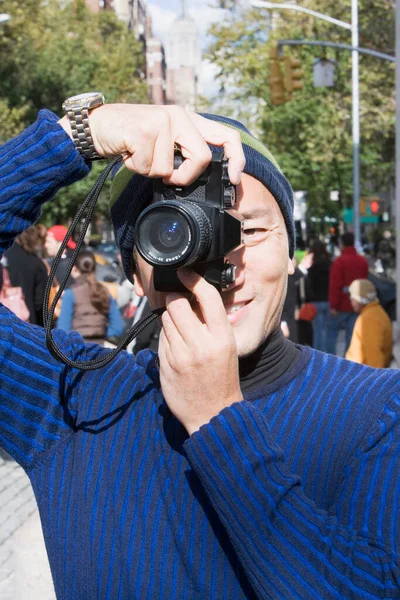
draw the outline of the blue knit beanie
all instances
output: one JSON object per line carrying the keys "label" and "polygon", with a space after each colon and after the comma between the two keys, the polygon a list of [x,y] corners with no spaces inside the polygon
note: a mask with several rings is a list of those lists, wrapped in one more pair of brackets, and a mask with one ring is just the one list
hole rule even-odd
{"label": "blue knit beanie", "polygon": [[[120,250],[122,263],[125,274],[129,280],[133,281],[134,264],[133,257],[135,223],[140,213],[152,201],[152,183],[151,179],[135,174],[122,165],[114,175],[111,192],[110,213],[114,229],[116,242]],[[275,159],[266,146],[259,141],[239,122],[232,119],[210,114],[202,114],[207,118],[221,123],[236,130],[240,133],[246,161],[244,172],[259,180],[270,192],[278,203],[285,221],[289,243],[289,257],[293,257],[295,246],[295,233],[293,215],[293,193],[289,183],[282,173]],[[211,151],[220,149],[210,145]]]}

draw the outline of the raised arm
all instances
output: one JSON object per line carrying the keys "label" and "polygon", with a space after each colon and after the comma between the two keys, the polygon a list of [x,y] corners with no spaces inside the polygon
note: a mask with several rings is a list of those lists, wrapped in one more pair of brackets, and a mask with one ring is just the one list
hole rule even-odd
{"label": "raised arm", "polygon": [[[79,408],[74,400],[81,373],[56,361],[48,352],[43,330],[20,321],[9,311],[0,305],[0,326],[2,333],[0,341],[0,444],[27,469],[33,468],[37,460],[64,436],[73,434],[75,417]],[[207,120],[176,107],[162,107],[123,105],[106,105],[92,112],[90,119],[91,132],[97,152],[103,156],[122,155],[127,167],[149,176],[163,176],[176,183],[188,184],[198,176],[209,162],[211,155],[206,142],[223,146],[228,157],[232,182],[239,182],[244,163],[243,152],[237,135],[221,125],[211,128]],[[50,111],[44,110],[39,113],[37,121],[19,136],[0,147],[0,255],[11,246],[16,236],[35,222],[39,216],[42,204],[51,199],[60,187],[68,185],[85,176],[90,169],[74,146],[67,118],[60,119]],[[79,335],[59,331],[55,335],[58,345],[72,360],[85,360],[88,351]],[[180,144],[186,160],[177,171],[173,170],[174,143]],[[91,345],[90,352],[97,352]]]}

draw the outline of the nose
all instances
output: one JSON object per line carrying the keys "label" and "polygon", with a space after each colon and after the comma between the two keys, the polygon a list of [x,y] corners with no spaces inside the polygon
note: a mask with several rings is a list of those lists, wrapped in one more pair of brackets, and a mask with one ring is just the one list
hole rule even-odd
{"label": "nose", "polygon": [[243,246],[233,251],[225,257],[228,262],[232,264],[236,267],[236,276],[235,281],[230,287],[229,285],[229,290],[233,289],[240,286],[244,284],[245,278],[245,263],[244,252],[245,248]]}

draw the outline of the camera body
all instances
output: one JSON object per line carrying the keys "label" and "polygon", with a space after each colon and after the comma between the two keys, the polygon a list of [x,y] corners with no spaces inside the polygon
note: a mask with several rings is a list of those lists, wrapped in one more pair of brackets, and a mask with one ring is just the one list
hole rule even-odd
{"label": "camera body", "polygon": [[[236,189],[230,182],[228,172],[228,163],[223,152],[213,152],[211,162],[199,178],[189,186],[183,187],[165,185],[161,179],[155,179],[153,185],[153,203],[141,212],[137,220],[135,230],[135,241],[137,249],[142,258],[154,267],[154,286],[156,290],[166,292],[178,292],[187,291],[180,281],[176,272],[178,268],[189,266],[220,290],[227,288],[235,282],[235,267],[225,261],[225,256],[242,245],[243,229],[242,218],[234,208],[236,201]],[[183,161],[182,156],[178,153],[175,157],[175,169]]]}

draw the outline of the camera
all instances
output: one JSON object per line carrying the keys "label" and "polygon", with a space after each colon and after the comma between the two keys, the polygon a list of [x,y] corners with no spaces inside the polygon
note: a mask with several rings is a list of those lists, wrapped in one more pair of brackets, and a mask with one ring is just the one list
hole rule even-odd
{"label": "camera", "polygon": [[[213,152],[211,162],[199,178],[191,186],[180,187],[164,184],[161,179],[155,179],[153,185],[153,203],[141,212],[137,220],[135,230],[135,243],[139,253],[145,261],[154,267],[154,286],[156,290],[166,292],[178,292],[187,291],[180,281],[176,272],[179,267],[190,266],[219,290],[225,289],[235,282],[235,266],[225,261],[225,256],[242,245],[243,229],[242,218],[234,208],[236,201],[236,190],[229,180],[228,169],[228,162],[223,152]],[[175,154],[175,169],[184,160],[180,154]]]}

